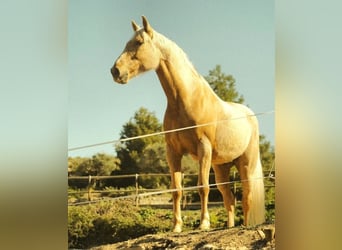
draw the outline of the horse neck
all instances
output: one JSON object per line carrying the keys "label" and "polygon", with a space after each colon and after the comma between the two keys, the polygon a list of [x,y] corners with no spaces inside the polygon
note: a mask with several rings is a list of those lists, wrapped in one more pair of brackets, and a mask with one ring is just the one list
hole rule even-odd
{"label": "horse neck", "polygon": [[214,93],[203,77],[196,71],[184,52],[173,42],[160,34],[158,34],[158,39],[157,46],[161,52],[161,59],[159,67],[155,70],[157,74],[168,100],[169,107],[173,107],[178,108],[180,104],[183,106],[191,106],[192,100],[194,98],[200,98],[199,93],[203,93],[205,89],[211,94]]}

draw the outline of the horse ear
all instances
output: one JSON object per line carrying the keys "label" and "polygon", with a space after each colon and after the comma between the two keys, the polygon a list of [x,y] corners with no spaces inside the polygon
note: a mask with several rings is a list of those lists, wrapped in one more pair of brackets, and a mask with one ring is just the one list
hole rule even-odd
{"label": "horse ear", "polygon": [[135,23],[136,22],[132,20],[132,27],[135,32],[140,29],[140,26]]}
{"label": "horse ear", "polygon": [[153,30],[146,17],[144,16],[142,16],[142,19],[145,32],[152,38],[153,36]]}

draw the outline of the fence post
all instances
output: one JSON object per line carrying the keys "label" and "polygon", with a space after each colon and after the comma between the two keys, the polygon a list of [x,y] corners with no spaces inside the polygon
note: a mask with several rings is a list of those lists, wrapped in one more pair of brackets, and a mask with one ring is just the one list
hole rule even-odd
{"label": "fence post", "polygon": [[236,172],[234,169],[233,173],[234,185],[234,205],[236,208],[237,203],[236,194]]}
{"label": "fence post", "polygon": [[92,197],[91,199],[91,183],[92,179],[90,174],[88,177],[88,201],[91,201]]}
{"label": "fence post", "polygon": [[138,178],[139,174],[137,172],[135,176],[135,181],[136,195],[136,200],[135,198],[136,202],[136,206],[138,207],[139,205],[138,190],[138,186],[139,188],[138,183]]}

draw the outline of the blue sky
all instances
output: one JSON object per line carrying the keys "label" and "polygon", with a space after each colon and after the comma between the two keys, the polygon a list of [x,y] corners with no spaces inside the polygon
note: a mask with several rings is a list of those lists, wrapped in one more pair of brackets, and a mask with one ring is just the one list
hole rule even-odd
{"label": "blue sky", "polygon": [[[155,72],[151,71],[133,79],[127,85],[119,85],[112,80],[110,69],[132,35],[131,19],[141,25],[141,15],[145,15],[154,29],[177,43],[186,53],[201,75],[207,75],[209,70],[220,64],[224,73],[233,75],[236,80],[236,89],[245,97],[245,102],[256,113],[274,110],[275,41],[274,18],[274,0],[246,1],[232,1],[228,0],[208,1],[197,0],[183,1],[131,1],[111,1],[69,0],[68,19],[68,70],[69,80],[68,147],[70,148],[109,141],[118,139],[122,127],[134,114],[142,106],[155,113],[159,120],[162,121],[166,105],[166,99]],[[258,116],[261,133],[274,145],[274,114]],[[97,153],[115,153],[112,144],[73,151],[69,151],[69,156],[90,156]]]}

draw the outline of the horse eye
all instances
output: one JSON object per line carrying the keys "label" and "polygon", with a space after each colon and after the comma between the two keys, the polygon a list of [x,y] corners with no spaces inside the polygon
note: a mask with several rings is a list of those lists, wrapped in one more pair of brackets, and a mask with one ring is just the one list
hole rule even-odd
{"label": "horse eye", "polygon": [[142,46],[143,42],[142,40],[136,40],[135,43],[136,41],[136,45],[140,46],[141,44]]}

